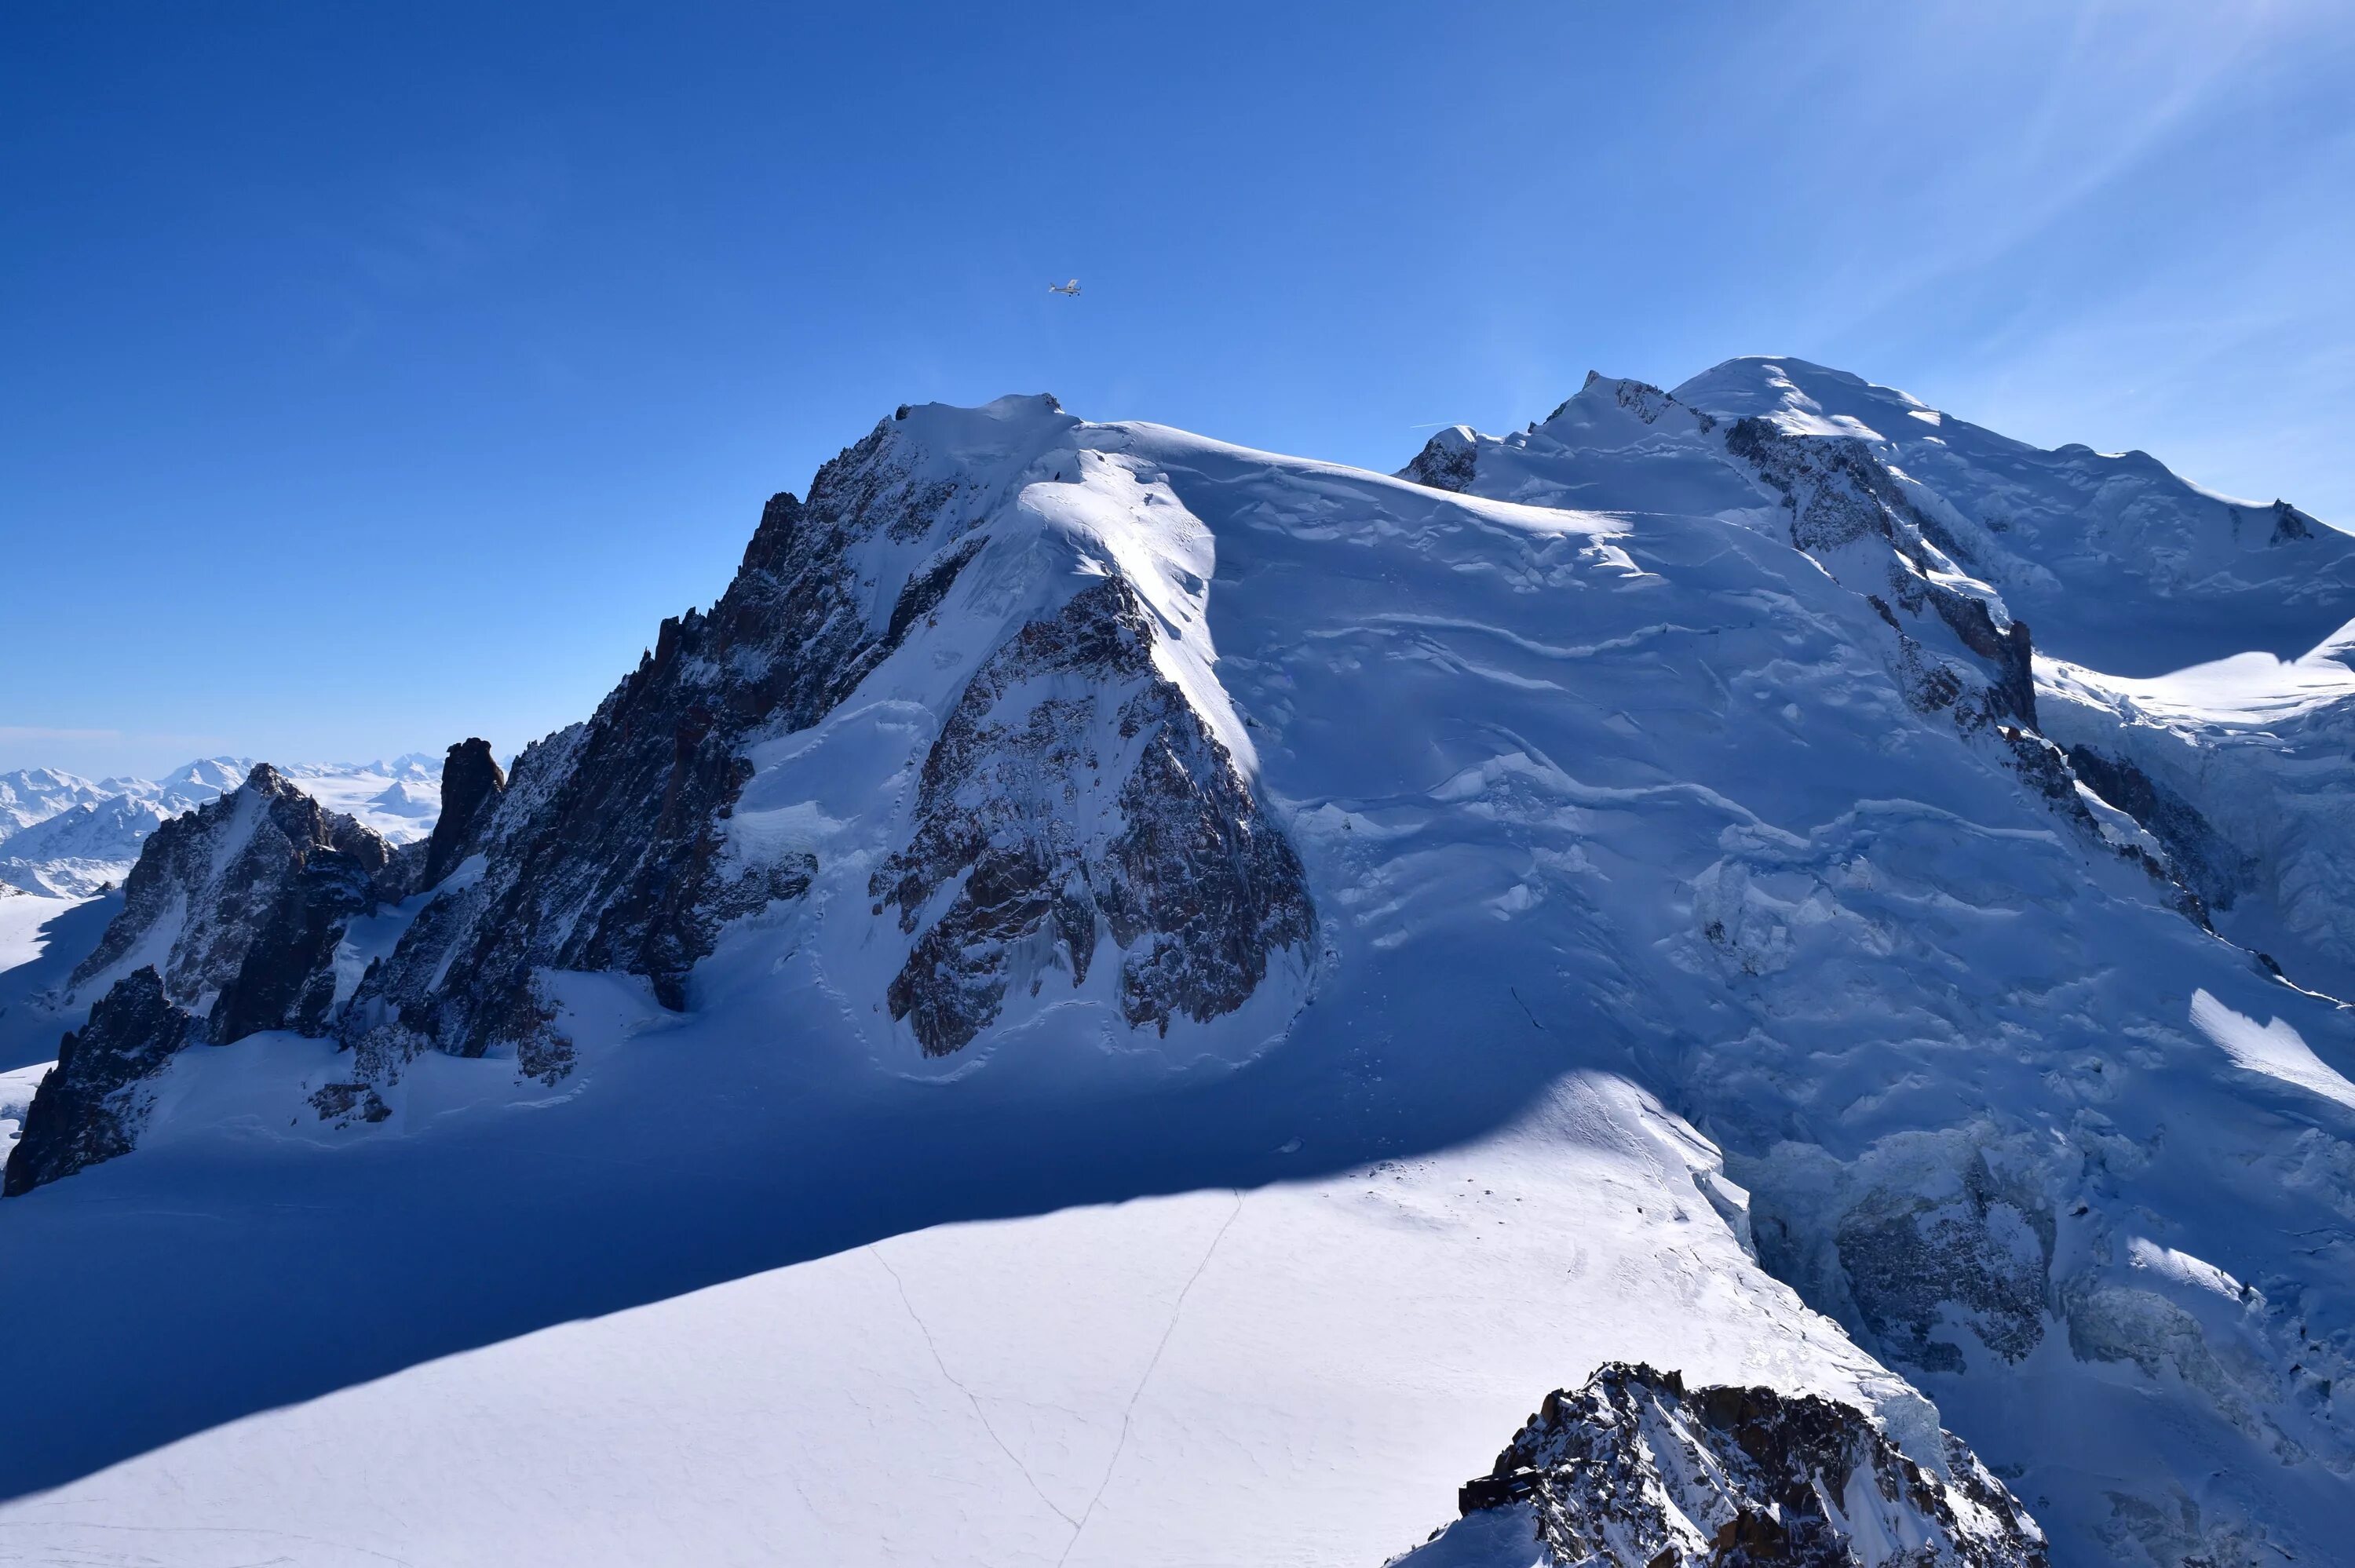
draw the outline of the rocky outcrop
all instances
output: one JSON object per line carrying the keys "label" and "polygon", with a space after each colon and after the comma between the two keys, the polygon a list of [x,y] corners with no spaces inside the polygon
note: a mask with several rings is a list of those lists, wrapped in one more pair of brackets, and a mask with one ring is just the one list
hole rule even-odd
{"label": "rocky outcrop", "polygon": [[151,965],[124,978],[93,1006],[85,1028],[64,1036],[57,1064],[42,1080],[27,1114],[22,1133],[8,1159],[0,1195],[15,1196],[130,1150],[149,1110],[143,1086],[198,1035],[199,1021],[167,1000],[161,977]]}
{"label": "rocky outcrop", "polygon": [[442,768],[440,816],[427,842],[417,886],[421,891],[436,887],[486,840],[490,818],[506,787],[506,779],[485,740],[474,736],[450,747]]}
{"label": "rocky outcrop", "polygon": [[317,1033],[334,990],[330,964],[336,938],[347,919],[406,894],[408,867],[380,836],[348,817],[326,810],[274,768],[263,763],[238,789],[156,829],[124,885],[124,906],[70,978],[77,991],[109,984],[136,960],[156,967],[165,995],[176,1004],[209,1020],[206,1037],[223,1044],[261,1028],[293,1028]]}
{"label": "rocky outcrop", "polygon": [[2268,546],[2313,540],[2323,524],[2284,500],[2276,499],[2269,510],[2275,524],[2267,539]]}
{"label": "rocky outcrop", "polygon": [[1476,477],[1478,443],[1467,427],[1451,426],[1435,434],[1396,477],[1455,494],[1471,491]]}
{"label": "rocky outcrop", "polygon": [[[1861,1409],[1817,1395],[1789,1396],[1766,1387],[1687,1387],[1677,1372],[1611,1362],[1578,1391],[1551,1393],[1487,1473],[1463,1487],[1458,1504],[1465,1518],[1525,1509],[1531,1533],[1509,1561],[1526,1565],[1535,1546],[1550,1563],[1652,1568],[2045,1568],[2043,1533],[2019,1503],[1956,1436],[1939,1431],[1937,1455],[1909,1456]],[[1399,1562],[1439,1559],[1444,1536]]]}
{"label": "rocky outcrop", "polygon": [[324,1034],[338,998],[337,949],[348,923],[406,892],[409,866],[378,834],[346,816],[329,812],[267,764],[256,766],[238,789],[156,829],[126,882],[124,906],[69,980],[73,987],[97,995],[87,1027],[64,1040],[59,1061],[33,1101],[6,1181],[11,1194],[128,1151],[145,1116],[145,1100],[136,1086],[191,1043],[228,1044],[265,1029]]}
{"label": "rocky outcrop", "polygon": [[2258,861],[2230,843],[2192,804],[2155,780],[2129,759],[2109,756],[2081,743],[2068,747],[2068,761],[2074,774],[2108,803],[2126,812],[2164,847],[2176,876],[2212,910],[2230,911],[2238,895],[2258,874]]}
{"label": "rocky outcrop", "polygon": [[[1174,1015],[1203,1022],[1237,1009],[1264,978],[1272,953],[1307,940],[1313,920],[1302,870],[1288,844],[1263,817],[1227,751],[1152,659],[1153,630],[1134,589],[1110,577],[1073,597],[1054,618],[1028,623],[976,672],[932,746],[922,770],[913,839],[873,875],[871,896],[897,907],[903,932],[922,933],[889,991],[891,1016],[907,1020],[927,1055],[954,1053],[996,1019],[1008,987],[1026,968],[1034,993],[1052,969],[1082,985],[1103,930],[1123,952],[1118,1001],[1129,1024],[1167,1030]],[[962,874],[954,898],[926,920],[934,895]]]}

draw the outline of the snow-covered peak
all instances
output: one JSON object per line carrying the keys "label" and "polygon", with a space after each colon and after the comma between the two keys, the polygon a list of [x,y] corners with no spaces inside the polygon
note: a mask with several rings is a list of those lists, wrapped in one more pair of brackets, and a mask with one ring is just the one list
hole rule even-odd
{"label": "snow-covered peak", "polygon": [[2287,503],[2233,501],[2182,480],[2147,452],[2100,453],[2076,443],[2045,450],[1931,408],[1907,393],[1794,357],[1753,356],[1729,360],[1675,388],[1678,401],[1728,420],[1757,418],[1791,436],[1859,440],[1891,468],[1963,567],[1995,588],[2035,630],[2038,645],[2063,659],[2137,678],[2254,650],[2294,660],[2355,616],[2355,540]]}
{"label": "snow-covered peak", "polygon": [[1906,392],[1876,385],[1850,373],[1785,356],[1742,356],[1726,361],[1680,384],[1672,394],[1681,402],[1725,418],[1764,417],[1795,434],[1845,435],[1880,440],[1897,419],[1920,418],[1936,426],[1944,418]]}
{"label": "snow-covered peak", "polygon": [[1033,459],[1082,423],[1049,394],[1004,396],[975,408],[936,403],[904,405],[876,429],[896,461],[916,478],[933,479],[954,475],[968,479]]}
{"label": "snow-covered peak", "polygon": [[24,890],[72,898],[87,897],[123,879],[136,857],[139,843],[174,814],[148,798],[117,794],[70,807],[10,837],[0,848],[0,885],[15,884]]}
{"label": "snow-covered peak", "polygon": [[223,756],[197,759],[167,774],[155,783],[158,790],[167,795],[178,792],[196,793],[204,791],[204,799],[235,789],[250,775],[255,759]]}
{"label": "snow-covered peak", "polygon": [[74,805],[97,803],[112,793],[106,787],[72,774],[51,768],[39,768],[0,773],[0,842]]}

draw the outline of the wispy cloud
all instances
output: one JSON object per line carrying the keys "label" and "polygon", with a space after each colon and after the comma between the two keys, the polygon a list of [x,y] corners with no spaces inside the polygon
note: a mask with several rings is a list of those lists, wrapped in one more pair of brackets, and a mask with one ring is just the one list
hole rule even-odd
{"label": "wispy cloud", "polygon": [[119,740],[124,738],[123,732],[112,729],[69,728],[40,726],[0,726],[0,740]]}
{"label": "wispy cloud", "polygon": [[118,729],[0,725],[0,742],[27,741],[112,742],[148,745],[186,746],[201,748],[226,745],[219,736],[165,733],[128,732]]}

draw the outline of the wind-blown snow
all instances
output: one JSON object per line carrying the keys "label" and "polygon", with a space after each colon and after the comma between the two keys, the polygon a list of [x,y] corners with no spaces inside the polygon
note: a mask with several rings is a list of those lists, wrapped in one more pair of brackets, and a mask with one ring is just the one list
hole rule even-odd
{"label": "wind-blown snow", "polygon": [[2254,1019],[2240,1014],[2202,990],[2193,992],[2190,1008],[2190,1021],[2243,1068],[2270,1077],[2355,1109],[2355,1083],[2318,1056],[2295,1028],[2277,1017],[2260,1027]]}

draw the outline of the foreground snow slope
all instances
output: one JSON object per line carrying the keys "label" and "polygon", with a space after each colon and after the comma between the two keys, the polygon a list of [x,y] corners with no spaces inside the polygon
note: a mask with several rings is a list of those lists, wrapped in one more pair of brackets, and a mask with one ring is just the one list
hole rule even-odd
{"label": "foreground snow slope", "polygon": [[[1806,448],[1728,447],[1725,424],[1606,382],[1525,440],[1462,437],[1468,495],[1136,425],[1088,425],[1039,399],[902,411],[831,482],[905,508],[827,556],[826,613],[856,681],[794,670],[793,722],[744,730],[710,885],[768,894],[677,913],[607,872],[647,863],[626,810],[604,848],[564,837],[568,800],[623,801],[773,678],[757,639],[680,627],[603,711],[521,758],[480,863],[410,917],[381,1029],[357,1051],[272,1033],[172,1058],[136,1150],[0,1204],[0,1325],[12,1418],[0,1441],[1,1528],[58,1552],[102,1547],[101,1519],[183,1532],[278,1530],[410,1559],[466,1555],[462,1542],[566,1542],[568,1560],[641,1561],[666,1530],[711,1560],[1371,1563],[1423,1537],[1540,1397],[1613,1359],[1866,1404],[1924,1464],[1937,1421],[1830,1324],[1915,1379],[2051,1532],[2059,1563],[2320,1552],[2350,1525],[2348,1218],[2355,1216],[2355,1044],[2345,1015],[2203,927],[2161,845],[2039,740],[2007,601],[1900,524],[1874,533],[1879,480]],[[1138,834],[1136,745],[1188,726],[1179,773],[1235,827],[1228,766],[1305,877],[1312,938],[1276,938],[1186,833]],[[454,969],[455,940],[498,948],[511,910],[552,954],[595,924],[628,937],[635,973]],[[1112,586],[1134,599],[1097,658],[1050,634]],[[1123,929],[1128,886],[1146,910],[1181,866],[1216,896]],[[348,1478],[331,1502],[280,1471],[299,1450]],[[464,991],[493,982],[531,1003],[517,1033]],[[1250,973],[1248,988],[1158,990],[1156,976]],[[934,841],[974,858],[905,882]],[[445,1054],[409,1021],[450,1022]],[[663,719],[637,751],[623,718]]]}
{"label": "foreground snow slope", "polygon": [[[172,1563],[431,1562],[438,1563],[1377,1563],[1426,1533],[1559,1368],[1631,1350],[1727,1377],[1834,1389],[1888,1404],[1904,1428],[1930,1420],[1915,1401],[1777,1286],[1760,1280],[1697,1196],[1672,1124],[1616,1085],[1580,1082],[1550,1094],[1524,1124],[1468,1148],[1299,1183],[1215,1190],[914,1231],[646,1306],[538,1331],[214,1430],[16,1506],[0,1524],[0,1549],[37,1561],[106,1552],[123,1541]],[[613,1271],[595,1232],[640,1252],[631,1203],[584,1161],[563,1176],[570,1195],[502,1188],[538,1220],[562,1213],[556,1238],[519,1224],[509,1239],[574,1278]],[[839,1202],[748,1165],[744,1222],[770,1205]],[[212,1211],[224,1264],[256,1260],[255,1215]],[[353,1282],[332,1261],[302,1289],[325,1304]],[[293,1226],[321,1243],[324,1224],[298,1218]]]}

